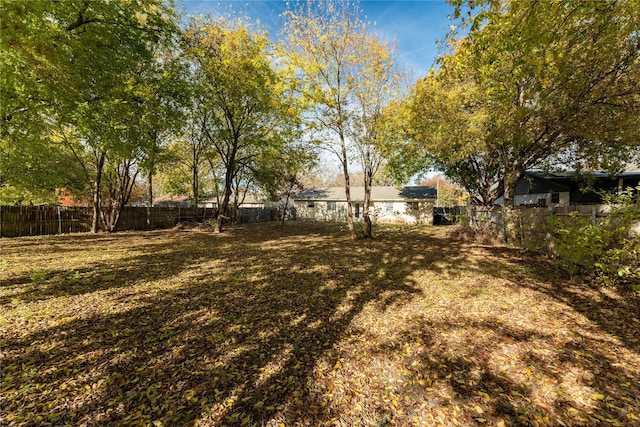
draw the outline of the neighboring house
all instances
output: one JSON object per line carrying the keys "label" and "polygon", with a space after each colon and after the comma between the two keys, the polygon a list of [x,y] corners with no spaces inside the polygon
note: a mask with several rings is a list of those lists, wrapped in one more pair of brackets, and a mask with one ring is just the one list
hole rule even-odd
{"label": "neighboring house", "polygon": [[[613,176],[602,172],[594,172],[587,174],[579,174],[571,172],[553,174],[536,171],[527,171],[518,181],[516,185],[515,200],[515,205],[528,205],[552,208],[576,205],[597,205],[603,203],[601,192],[617,194],[629,188],[636,188],[640,180],[640,171],[634,171],[623,172]],[[496,204],[503,204],[503,197],[497,199]],[[584,189],[589,182],[589,190]]]}
{"label": "neighboring house", "polygon": [[158,197],[154,198],[153,202],[153,206],[162,207],[177,207],[186,208],[193,207],[193,201],[186,196],[175,196],[163,195]]}
{"label": "neighboring house", "polygon": [[[433,223],[433,209],[437,196],[437,188],[425,186],[410,186],[399,189],[388,186],[372,186],[370,213],[372,220],[378,222],[421,224]],[[344,187],[331,187],[329,188],[313,188],[302,191],[293,197],[297,218],[301,220],[326,221],[337,221],[346,219],[347,204]],[[351,197],[353,205],[353,215],[355,220],[362,220],[364,203],[364,187],[351,187]]]}
{"label": "neighboring house", "polygon": [[[239,197],[239,208],[266,208],[268,203],[265,200],[265,198],[258,194],[252,193],[248,193],[243,197],[242,193]],[[202,200],[199,207],[210,208],[217,208],[218,204],[218,200],[214,197],[208,199]],[[233,193],[228,204],[232,205],[234,202],[234,196]]]}

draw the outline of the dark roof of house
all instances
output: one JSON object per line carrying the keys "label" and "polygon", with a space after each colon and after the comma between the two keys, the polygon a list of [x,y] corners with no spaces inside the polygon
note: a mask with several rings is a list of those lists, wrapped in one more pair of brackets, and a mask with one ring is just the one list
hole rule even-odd
{"label": "dark roof of house", "polygon": [[[535,170],[525,172],[516,185],[516,195],[540,194],[554,192],[570,192],[570,203],[574,204],[589,203],[602,203],[602,197],[598,192],[603,190],[610,192],[619,186],[619,179],[623,180],[623,187],[635,186],[640,178],[640,171],[634,170],[628,170],[615,174],[600,171],[579,173],[571,171],[555,173],[551,173]],[[591,182],[591,187],[585,188],[584,181]]]}
{"label": "dark roof of house", "polygon": [[566,192],[572,190],[569,186],[559,182],[553,176],[532,171],[527,171],[521,180],[516,186],[516,194],[536,194],[552,192]]}
{"label": "dark roof of house", "polygon": [[[399,189],[391,186],[372,186],[371,197],[372,201],[412,201],[434,199],[438,196],[436,187],[422,186],[408,186]],[[327,187],[325,188],[310,188],[302,191],[294,196],[294,200],[335,201],[346,201],[345,187]],[[364,187],[350,187],[352,201],[360,201],[364,200]]]}
{"label": "dark roof of house", "polygon": [[550,173],[534,170],[530,170],[525,172],[516,185],[516,194],[536,194],[552,192],[582,191],[579,183],[591,180],[596,187],[611,185],[617,186],[617,180],[622,179],[627,183],[640,179],[640,171],[627,170],[616,174],[598,171],[580,173],[571,171]]}
{"label": "dark roof of house", "polygon": [[627,179],[640,178],[640,171],[636,170],[627,170],[613,174],[607,172],[597,171],[586,171],[581,173],[573,171],[557,172],[551,173],[534,170],[524,172],[528,175],[551,180],[574,180],[583,177],[590,176],[597,179],[612,179],[625,178]]}
{"label": "dark roof of house", "polygon": [[[266,198],[258,194],[252,193],[248,193],[243,196],[241,195],[238,201],[240,205],[259,204],[266,204]],[[218,201],[216,197],[210,197],[200,201],[202,203],[209,203],[217,205]],[[232,194],[230,201],[233,202],[234,198]]]}

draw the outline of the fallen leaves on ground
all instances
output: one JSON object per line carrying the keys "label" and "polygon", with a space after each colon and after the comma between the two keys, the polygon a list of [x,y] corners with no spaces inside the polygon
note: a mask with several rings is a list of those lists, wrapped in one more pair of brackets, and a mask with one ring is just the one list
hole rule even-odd
{"label": "fallen leaves on ground", "polygon": [[640,423],[640,302],[637,296],[569,281],[546,260],[505,247],[474,244],[450,239],[447,227],[380,227],[376,239],[353,241],[336,224],[288,224],[283,228],[270,224],[238,226],[219,236],[199,229],[10,239],[0,240],[0,349],[2,376],[0,404],[3,425],[185,425],[464,426],[483,425],[582,426],[597,425],[630,426]]}

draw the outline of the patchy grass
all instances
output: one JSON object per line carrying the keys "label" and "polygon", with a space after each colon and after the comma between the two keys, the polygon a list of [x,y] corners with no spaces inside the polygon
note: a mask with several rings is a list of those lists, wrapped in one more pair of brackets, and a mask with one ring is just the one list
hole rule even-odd
{"label": "patchy grass", "polygon": [[423,426],[442,425],[638,425],[640,418],[640,298],[570,282],[543,260],[532,258],[513,249],[451,240],[447,228],[379,228],[377,239],[353,242],[335,225],[289,224],[284,229],[272,224],[233,227],[220,236],[197,230],[1,239],[0,285],[1,421],[2,425],[248,425]]}

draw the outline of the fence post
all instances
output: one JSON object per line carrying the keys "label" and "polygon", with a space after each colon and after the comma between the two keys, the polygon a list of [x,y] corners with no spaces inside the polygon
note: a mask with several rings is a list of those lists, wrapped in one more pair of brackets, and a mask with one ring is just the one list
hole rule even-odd
{"label": "fence post", "polygon": [[61,208],[59,205],[57,208],[58,226],[58,230],[59,234],[62,234],[62,227],[61,212]]}
{"label": "fence post", "polygon": [[502,219],[503,242],[504,243],[510,243],[508,242],[507,229],[507,217],[506,212],[504,208],[503,207],[500,211],[499,209],[501,219]]}
{"label": "fence post", "polygon": [[524,242],[524,236],[523,221],[522,217],[523,213],[523,210],[519,210],[519,222],[520,230],[521,244],[521,248],[523,248],[525,247]]}

